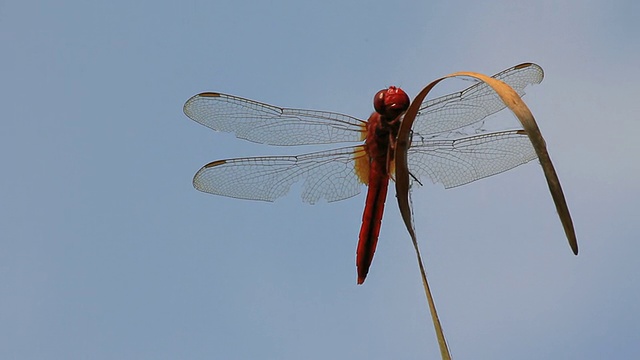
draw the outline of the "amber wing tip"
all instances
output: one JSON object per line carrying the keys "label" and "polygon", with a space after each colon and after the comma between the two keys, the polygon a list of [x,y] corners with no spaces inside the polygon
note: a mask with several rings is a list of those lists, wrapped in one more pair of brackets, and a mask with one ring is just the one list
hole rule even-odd
{"label": "amber wing tip", "polygon": [[220,93],[214,92],[204,92],[199,94],[196,96],[203,97],[220,97],[221,95]]}

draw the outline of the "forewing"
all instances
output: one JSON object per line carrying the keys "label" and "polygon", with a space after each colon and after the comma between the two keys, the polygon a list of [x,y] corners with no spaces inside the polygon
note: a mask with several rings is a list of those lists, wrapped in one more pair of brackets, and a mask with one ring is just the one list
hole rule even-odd
{"label": "forewing", "polygon": [[194,177],[193,182],[195,188],[201,191],[213,194],[252,200],[273,201],[287,194],[294,183],[302,181],[302,198],[304,202],[313,204],[322,199],[331,202],[348,198],[360,194],[362,183],[356,172],[355,159],[366,155],[362,146],[358,146],[311,153],[297,156],[277,156],[242,158],[216,161],[206,165],[199,170]]}
{"label": "forewing", "polygon": [[415,134],[408,152],[408,168],[411,174],[419,179],[426,177],[430,178],[434,183],[442,183],[446,189],[466,184],[482,178],[494,175],[508,170],[537,158],[535,151],[526,133],[522,129],[481,134],[459,138],[454,140],[439,140],[435,139],[425,140]]}
{"label": "forewing", "polygon": [[184,113],[193,120],[214,130],[233,133],[239,138],[258,143],[273,145],[298,145],[348,142],[359,141],[363,139],[362,133],[365,122],[356,118],[338,113],[310,110],[282,108],[226,94],[208,92],[195,95],[184,104]]}
{"label": "forewing", "polygon": [[[450,94],[431,100],[423,101],[412,128],[413,132],[425,135],[447,132],[467,126],[482,120],[488,116],[506,108],[498,94],[488,85],[483,82],[478,82],[460,92]],[[506,83],[514,89],[521,97],[525,94],[524,90],[528,85],[541,83],[544,75],[542,68],[535,64],[527,63],[512,67],[492,76]]]}

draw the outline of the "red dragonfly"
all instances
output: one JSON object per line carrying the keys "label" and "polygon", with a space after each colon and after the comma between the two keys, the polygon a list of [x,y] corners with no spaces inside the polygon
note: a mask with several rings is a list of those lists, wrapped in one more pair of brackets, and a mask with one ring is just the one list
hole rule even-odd
{"label": "red dragonfly", "polygon": [[[369,185],[356,254],[358,285],[365,281],[377,244],[389,181],[393,176],[395,139],[404,114],[410,103],[409,96],[399,88],[391,86],[378,92],[374,98],[374,111],[367,121],[333,112],[278,107],[222,93],[206,92],[193,96],[184,104],[184,112],[191,119],[214,130],[234,133],[236,137],[257,143],[282,146],[339,143],[353,143],[349,146],[294,156],[249,157],[214,161],[202,167],[194,176],[193,182],[195,189],[212,194],[252,200],[273,201],[285,195],[294,183],[303,180],[302,201],[313,204],[322,199],[331,202],[350,198],[360,193],[363,184]],[[421,184],[422,177],[450,188],[458,186],[505,171],[535,159],[537,155],[522,128],[493,132],[483,130],[484,118],[505,108],[504,104],[491,88],[483,83],[476,83],[465,90],[423,102],[413,125],[411,145],[408,151],[408,166],[413,179]],[[544,71],[537,65],[526,63],[505,70],[493,76],[508,84],[522,96],[527,85],[541,83]]]}

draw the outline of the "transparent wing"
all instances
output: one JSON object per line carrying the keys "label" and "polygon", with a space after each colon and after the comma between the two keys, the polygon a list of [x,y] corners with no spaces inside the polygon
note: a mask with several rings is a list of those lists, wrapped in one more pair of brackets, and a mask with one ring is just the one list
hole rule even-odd
{"label": "transparent wing", "polygon": [[[473,124],[505,108],[504,104],[492,88],[483,82],[478,82],[460,92],[454,93],[431,100],[426,100],[422,103],[412,129],[416,133],[427,135],[447,132]],[[521,97],[525,94],[524,90],[528,85],[541,83],[543,76],[543,70],[537,64],[525,63],[507,69],[493,76],[511,86]]]}
{"label": "transparent wing", "polygon": [[206,165],[199,170],[194,177],[193,182],[195,188],[201,191],[213,194],[252,200],[272,201],[287,194],[294,183],[303,180],[302,189],[302,201],[312,204],[323,198],[329,202],[345,199],[360,194],[362,184],[356,172],[355,159],[366,155],[362,146],[358,146],[311,153],[297,156],[278,156],[242,158],[216,161]]}
{"label": "transparent wing", "polygon": [[337,113],[311,110],[282,108],[226,94],[207,92],[193,96],[184,105],[184,113],[193,120],[214,130],[233,133],[239,138],[258,143],[273,145],[299,145],[350,142],[362,140],[365,122],[357,118]]}
{"label": "transparent wing", "polygon": [[408,167],[412,175],[419,179],[426,176],[436,183],[442,183],[446,189],[462,185],[506,171],[537,158],[535,151],[529,139],[524,130],[511,130],[468,136],[453,140],[439,140],[433,139],[425,140],[418,135],[414,135],[411,146],[408,150]]}

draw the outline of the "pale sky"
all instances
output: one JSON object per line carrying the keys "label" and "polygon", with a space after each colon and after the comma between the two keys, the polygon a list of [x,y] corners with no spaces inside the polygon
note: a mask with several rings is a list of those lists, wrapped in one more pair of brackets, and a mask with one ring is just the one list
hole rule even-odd
{"label": "pale sky", "polygon": [[492,74],[521,62],[536,62],[546,71],[543,83],[527,90],[526,101],[538,121],[565,192],[580,244],[579,257],[571,253],[537,161],[450,191],[429,183],[414,192],[415,217],[438,312],[455,359],[632,359],[640,353],[639,206],[640,153],[637,88],[640,81],[640,6],[637,1],[549,1],[527,2],[499,1],[272,1],[92,2],[7,1],[0,3],[0,80],[0,116],[5,127],[0,136],[0,359],[437,359],[439,354],[410,241],[399,215],[392,186],[374,263],[364,286],[356,286],[355,250],[365,196],[311,206],[301,203],[299,190],[272,204],[212,196],[194,190],[191,176],[205,163],[230,157],[303,153],[306,149],[269,147],[250,143],[197,125],[181,112],[188,97],[203,91],[225,92],[280,106],[334,111],[367,119],[375,92],[391,84],[403,87],[411,97],[436,77],[463,70]]}

